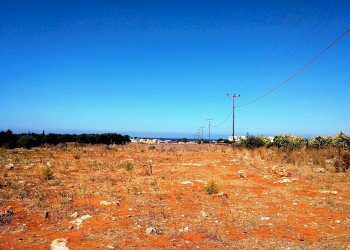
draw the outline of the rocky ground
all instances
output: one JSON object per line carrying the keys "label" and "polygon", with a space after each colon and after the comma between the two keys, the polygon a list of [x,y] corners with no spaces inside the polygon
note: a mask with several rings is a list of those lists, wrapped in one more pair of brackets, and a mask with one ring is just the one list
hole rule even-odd
{"label": "rocky ground", "polygon": [[132,145],[111,147],[67,145],[49,148],[0,150],[0,249],[155,249],[159,248],[184,249],[350,249],[350,173],[336,173],[326,164],[287,164],[270,160],[269,156],[255,151],[233,149],[227,146],[191,145]]}

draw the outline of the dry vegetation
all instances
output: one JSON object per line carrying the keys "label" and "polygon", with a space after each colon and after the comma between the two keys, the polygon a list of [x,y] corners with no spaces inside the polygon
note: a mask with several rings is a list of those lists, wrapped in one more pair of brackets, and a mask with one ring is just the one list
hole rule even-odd
{"label": "dry vegetation", "polygon": [[350,249],[350,197],[349,172],[345,171],[348,151],[335,149],[310,150],[312,149],[283,150],[260,148],[252,150],[215,145],[131,145],[110,147],[102,146],[82,146],[71,145],[46,148],[0,150],[0,249],[48,249],[53,240],[59,239],[71,249],[122,249],[129,248],[224,249],[252,249],[256,248],[281,249]]}

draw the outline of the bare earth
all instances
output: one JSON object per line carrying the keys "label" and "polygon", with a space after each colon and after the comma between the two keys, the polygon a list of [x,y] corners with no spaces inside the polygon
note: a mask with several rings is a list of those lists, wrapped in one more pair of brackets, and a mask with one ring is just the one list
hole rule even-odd
{"label": "bare earth", "polygon": [[[264,152],[233,149],[227,146],[189,145],[133,145],[119,146],[109,149],[105,146],[83,146],[69,145],[67,149],[63,147],[41,148],[29,150],[21,149],[0,151],[0,249],[51,249],[108,249],[156,249],[160,248],[181,249],[350,249],[350,173],[336,173],[327,165],[316,166],[312,164],[288,164],[275,160]],[[218,193],[209,195],[204,187],[212,180],[218,185]],[[47,181],[43,172],[46,168],[52,170],[54,177]],[[57,248],[52,242],[57,239],[68,248]],[[122,167],[126,161],[134,168],[129,171]],[[154,174],[147,175],[146,171],[151,164]],[[325,167],[325,173],[318,171],[316,167]],[[13,163],[13,170],[6,167],[9,163]]]}

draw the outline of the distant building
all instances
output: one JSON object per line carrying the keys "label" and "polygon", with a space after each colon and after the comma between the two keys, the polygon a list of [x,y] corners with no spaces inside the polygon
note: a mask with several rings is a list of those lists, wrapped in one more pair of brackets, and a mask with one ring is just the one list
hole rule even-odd
{"label": "distant building", "polygon": [[[246,136],[234,136],[235,141],[237,141],[241,139],[246,139]],[[233,141],[233,137],[231,136],[229,136],[228,139],[231,143]]]}

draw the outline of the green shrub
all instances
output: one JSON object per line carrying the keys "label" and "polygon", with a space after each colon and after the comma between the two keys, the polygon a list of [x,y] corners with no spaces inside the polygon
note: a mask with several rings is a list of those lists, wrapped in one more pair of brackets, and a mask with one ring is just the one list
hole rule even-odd
{"label": "green shrub", "polygon": [[308,143],[309,147],[312,148],[319,149],[323,148],[327,148],[331,146],[332,146],[332,137],[328,136],[329,137],[321,136],[317,136],[319,137],[315,137],[311,138],[309,142]]}
{"label": "green shrub", "polygon": [[18,145],[21,147],[23,147],[29,149],[33,147],[39,146],[40,144],[40,143],[34,136],[30,135],[23,135],[19,137],[18,141]]}
{"label": "green shrub", "polygon": [[301,148],[307,146],[307,140],[303,137],[299,136],[283,135],[278,135],[274,137],[272,145],[278,148],[285,148],[292,149]]}
{"label": "green shrub", "polygon": [[339,148],[346,148],[350,147],[350,137],[348,136],[343,132],[339,132],[335,137],[333,137],[332,141],[332,145]]}
{"label": "green shrub", "polygon": [[245,138],[242,138],[237,141],[237,145],[240,146],[250,148],[256,148],[265,146],[269,144],[270,142],[270,141],[267,137],[259,136],[250,136],[250,135]]}
{"label": "green shrub", "polygon": [[215,194],[219,192],[219,190],[218,186],[214,180],[211,180],[205,187],[206,192],[210,195],[213,194]]}
{"label": "green shrub", "polygon": [[134,167],[133,163],[128,161],[124,162],[121,164],[121,167],[125,169],[127,171],[132,171]]}
{"label": "green shrub", "polygon": [[50,180],[54,178],[54,172],[48,167],[46,167],[43,171],[43,175],[45,179],[46,180]]}

